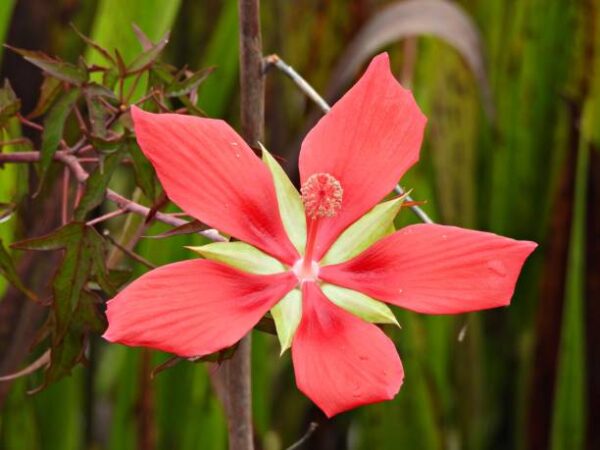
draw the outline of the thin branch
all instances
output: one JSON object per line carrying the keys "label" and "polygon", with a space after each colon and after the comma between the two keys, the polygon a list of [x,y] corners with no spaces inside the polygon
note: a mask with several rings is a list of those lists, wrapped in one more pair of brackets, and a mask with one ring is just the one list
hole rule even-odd
{"label": "thin branch", "polygon": [[38,131],[43,131],[43,126],[32,121],[31,121],[20,114],[16,114],[18,118],[22,124]]}
{"label": "thin branch", "polygon": [[43,367],[45,367],[50,364],[51,356],[51,351],[52,350],[48,349],[37,359],[23,369],[14,373],[9,374],[0,376],[0,382],[9,381],[28,375]]}
{"label": "thin branch", "polygon": [[[429,224],[433,224],[434,222],[427,214],[424,210],[417,205],[412,204],[410,208],[417,217],[423,222]],[[411,196],[406,194],[404,190],[400,185],[396,185],[394,191],[400,195],[406,195],[405,199],[408,202],[414,202]]]}
{"label": "thin branch", "polygon": [[316,430],[318,427],[318,423],[314,422],[311,422],[308,429],[304,435],[296,442],[287,448],[286,450],[296,450],[302,446],[312,435]]}
{"label": "thin branch", "polygon": [[135,77],[133,82],[123,102],[125,104],[129,104],[132,95],[133,95],[142,75],[145,72],[141,71],[135,76]]}
{"label": "thin branch", "polygon": [[28,144],[31,142],[26,138],[14,138],[16,139],[12,139],[5,141],[1,141],[0,143],[0,147],[7,146],[17,145],[22,144]]}
{"label": "thin branch", "polygon": [[110,104],[108,101],[101,96],[98,96],[97,98],[103,105],[105,107],[109,110],[115,114],[119,112],[119,109]]}
{"label": "thin branch", "polygon": [[80,110],[77,106],[73,108],[79,125],[80,130],[84,136],[87,132],[87,127]]}
{"label": "thin branch", "polygon": [[87,222],[86,225],[91,226],[102,222],[122,215],[129,212],[123,209],[118,209],[113,211],[112,211],[101,216],[95,218]]}
{"label": "thin branch", "polygon": [[110,234],[108,230],[103,231],[103,235],[106,239],[110,241],[112,245],[113,245],[124,253],[131,258],[145,266],[149,268],[149,269],[153,269],[157,267],[157,266],[141,256],[126,247],[122,245],[113,238]]}
{"label": "thin branch", "polygon": [[78,160],[81,163],[97,163],[101,160],[97,157],[79,157]]}
{"label": "thin branch", "polygon": [[264,58],[265,66],[267,70],[270,66],[274,66],[291,78],[301,91],[314,102],[317,104],[324,113],[328,113],[331,109],[330,105],[324,100],[312,86],[289,65],[282,60],[277,54],[272,54]]}
{"label": "thin branch", "polygon": [[70,175],[71,173],[68,167],[65,166],[63,170],[62,187],[62,196],[61,213],[61,217],[62,225],[65,225],[68,221],[68,205],[69,193]]}
{"label": "thin branch", "polygon": [[138,100],[133,104],[137,105],[141,105],[142,104],[149,99],[154,97],[155,93],[156,92],[152,89],[151,91],[144,96]]}
{"label": "thin branch", "polygon": [[[151,209],[122,196],[111,189],[107,189],[106,194],[106,199],[116,204],[120,209],[147,217]],[[54,156],[54,159],[66,165],[72,172],[79,183],[84,183],[89,176],[76,157],[64,151],[57,151]],[[29,152],[5,153],[0,153],[0,164],[5,163],[31,163],[38,162],[42,155],[37,151],[31,151]],[[169,225],[177,227],[185,224],[189,222],[169,214],[158,212],[154,215],[154,219]],[[197,233],[213,241],[227,241],[216,229],[201,230]]]}
{"label": "thin branch", "polygon": [[[325,114],[331,110],[331,107],[317,92],[295,69],[286,63],[275,53],[264,58],[264,70],[266,71],[270,66],[274,66],[288,76],[304,94],[316,103]],[[409,207],[417,217],[425,223],[434,223],[432,219],[417,205],[413,205]],[[404,195],[404,190],[398,185],[393,189],[401,195]],[[408,194],[405,199],[409,202],[414,201]]]}

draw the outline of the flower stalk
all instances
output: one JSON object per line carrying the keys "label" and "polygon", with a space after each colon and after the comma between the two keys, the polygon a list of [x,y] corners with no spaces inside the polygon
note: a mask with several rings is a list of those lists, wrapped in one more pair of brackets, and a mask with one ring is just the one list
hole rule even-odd
{"label": "flower stalk", "polygon": [[[264,78],[262,72],[262,45],[260,21],[260,7],[259,0],[239,0],[240,59],[241,128],[243,137],[250,146],[256,146],[262,139],[264,124]],[[249,333],[240,343],[236,352],[232,358],[224,363],[225,379],[227,395],[227,410],[229,433],[229,449],[234,450],[250,450],[254,448],[253,441],[250,356],[251,352],[251,337]]]}

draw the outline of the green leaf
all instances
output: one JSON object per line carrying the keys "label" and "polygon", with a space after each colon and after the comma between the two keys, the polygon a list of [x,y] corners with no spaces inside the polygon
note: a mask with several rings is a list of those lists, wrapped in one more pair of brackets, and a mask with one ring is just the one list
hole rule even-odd
{"label": "green leaf", "polygon": [[293,185],[281,167],[270,154],[262,144],[260,144],[262,151],[262,158],[272,175],[275,187],[281,218],[285,229],[291,241],[301,255],[304,253],[304,249],[306,242],[306,222],[302,200],[299,193]]}
{"label": "green leaf", "polygon": [[[36,299],[35,294],[25,287],[15,269],[12,258],[8,252],[5,248],[3,243],[0,238],[0,273],[16,288],[24,294],[31,299]],[[0,297],[0,302],[2,299]]]}
{"label": "green leaf", "polygon": [[586,400],[591,398],[587,390],[585,373],[586,369],[585,302],[592,300],[585,290],[586,270],[586,257],[585,248],[587,214],[593,214],[587,211],[590,173],[590,153],[594,151],[587,135],[580,139],[577,158],[574,205],[569,241],[570,239],[568,262],[566,272],[566,285],[560,332],[560,342],[557,366],[557,377],[550,435],[552,450],[582,450],[586,448],[585,441],[586,432],[585,423]]}
{"label": "green leaf", "polygon": [[348,260],[357,255],[383,237],[389,234],[393,227],[393,221],[400,209],[405,197],[402,196],[378,205],[346,229],[334,243],[321,261],[322,265],[336,264]]}
{"label": "green leaf", "polygon": [[156,177],[154,169],[152,165],[144,155],[138,145],[135,141],[131,141],[128,146],[130,155],[132,159],[136,185],[142,190],[144,194],[149,200],[154,201],[157,196]]}
{"label": "green leaf", "polygon": [[0,89],[0,127],[2,127],[6,124],[8,120],[14,116],[20,111],[21,107],[21,101],[17,97],[12,88],[8,79],[6,79],[4,83],[4,87]]}
{"label": "green leaf", "polygon": [[132,61],[132,62],[127,68],[127,72],[131,74],[139,72],[144,70],[150,67],[160,55],[169,41],[169,37],[170,33],[166,32],[159,42],[148,50],[142,53]]}
{"label": "green leaf", "polygon": [[110,89],[102,85],[92,82],[87,84],[83,89],[85,94],[90,96],[97,97],[105,97],[112,100],[118,99],[114,92]]}
{"label": "green leaf", "polygon": [[48,110],[62,90],[62,82],[56,78],[46,75],[40,89],[40,95],[37,103],[33,111],[28,116],[28,118],[35,118],[41,116]]}
{"label": "green leaf", "polygon": [[322,291],[332,302],[338,306],[370,323],[385,323],[399,325],[391,309],[385,304],[359,292],[334,285],[324,283],[321,287]]}
{"label": "green leaf", "polygon": [[48,74],[62,81],[68,82],[78,86],[80,86],[88,80],[88,75],[86,70],[78,66],[66,62],[42,59],[30,57],[25,57],[26,60],[40,68]]}
{"label": "green leaf", "polygon": [[[11,22],[12,13],[16,0],[5,0],[0,3],[0,42],[6,42],[6,33]],[[0,47],[0,61],[1,63],[3,49],[4,48]]]}
{"label": "green leaf", "polygon": [[178,98],[183,104],[187,109],[188,114],[190,114],[202,117],[207,117],[207,113],[202,109],[198,107],[195,103],[191,101],[189,97],[184,95],[185,96],[179,96]]}
{"label": "green leaf", "polygon": [[187,95],[196,90],[201,83],[214,71],[215,67],[209,67],[200,70],[195,73],[191,76],[182,81],[177,81],[173,83],[166,89],[165,94],[168,97],[177,97]]}
{"label": "green leaf", "polygon": [[107,114],[105,106],[99,101],[97,97],[85,90],[84,93],[87,106],[89,119],[91,126],[91,132],[94,137],[102,138],[106,138],[107,132],[106,124]]}
{"label": "green leaf", "polygon": [[123,142],[124,134],[120,134],[110,138],[104,138],[97,136],[89,135],[89,140],[92,145],[97,152],[104,154],[111,154],[117,151],[121,143]]}
{"label": "green leaf", "polygon": [[136,37],[140,44],[143,50],[146,51],[150,50],[154,45],[152,41],[136,23],[132,23],[132,27]]}
{"label": "green leaf", "polygon": [[16,208],[16,204],[13,202],[6,203],[2,202],[0,202],[0,224],[6,222],[15,212]]}
{"label": "green leaf", "polygon": [[200,66],[202,67],[212,65],[216,66],[215,76],[210,78],[200,87],[198,105],[212,117],[222,117],[231,106],[231,99],[236,91],[239,76],[238,65],[239,67],[238,8],[236,2],[224,2],[210,38],[203,53]]}
{"label": "green leaf", "polygon": [[44,122],[44,130],[42,134],[41,155],[40,165],[41,169],[41,173],[40,188],[43,184],[48,170],[62,138],[66,120],[72,108],[80,96],[80,89],[73,89],[64,93],[51,108]]}
{"label": "green leaf", "polygon": [[118,151],[109,155],[103,159],[103,163],[99,165],[86,182],[85,192],[79,204],[74,213],[74,217],[76,221],[84,221],[88,213],[101,204],[104,198],[108,184],[114,172],[118,166],[121,160],[121,152]]}
{"label": "green leaf", "polygon": [[53,296],[53,315],[56,325],[53,333],[55,341],[60,341],[68,332],[76,310],[83,298],[85,285],[94,272],[104,277],[106,269],[104,265],[105,253],[105,242],[93,227],[88,227],[82,223],[72,222],[47,235],[20,242],[12,246],[16,248],[34,250],[50,250],[65,249],[65,254],[56,273],[52,284]]}
{"label": "green leaf", "polygon": [[110,69],[105,71],[102,75],[102,81],[103,85],[104,85],[111,89],[115,86],[119,78],[119,73],[117,69],[116,68],[112,68]]}
{"label": "green leaf", "polygon": [[71,25],[72,28],[79,37],[89,46],[93,49],[97,51],[99,55],[101,55],[105,60],[113,65],[117,64],[114,59],[108,51],[93,40],[79,31],[72,23]]}
{"label": "green leaf", "polygon": [[193,234],[203,230],[207,230],[207,226],[201,222],[197,220],[193,220],[184,224],[161,233],[153,235],[145,236],[145,238],[156,239],[161,239],[180,235]]}
{"label": "green leaf", "polygon": [[80,294],[80,301],[73,315],[72,325],[64,336],[57,340],[53,335],[51,351],[51,361],[49,367],[45,372],[43,384],[34,390],[34,393],[46,387],[52,382],[56,381],[65,376],[70,374],[73,367],[77,364],[85,359],[85,349],[88,332],[100,332],[104,330],[105,324],[97,309],[96,304],[100,303],[99,299],[93,294],[84,290]]}
{"label": "green leaf", "polygon": [[23,250],[46,251],[58,250],[63,248],[68,244],[79,238],[82,234],[82,224],[69,224],[58,229],[46,235],[38,237],[23,240],[12,244],[11,247],[17,249]]}
{"label": "green leaf", "polygon": [[271,274],[285,272],[285,267],[278,260],[264,253],[258,249],[244,242],[237,241],[235,242],[217,242],[201,246],[188,246],[187,248],[198,253],[208,259],[218,261],[228,265],[250,273],[261,274]]}
{"label": "green leaf", "polygon": [[48,74],[60,80],[80,86],[88,80],[88,74],[86,69],[60,60],[52,58],[43,52],[18,48],[6,45],[9,48],[24,57],[25,60],[38,67]]}
{"label": "green leaf", "polygon": [[280,355],[282,355],[285,351],[291,347],[294,335],[300,323],[302,312],[302,302],[301,293],[298,289],[294,289],[285,296],[270,310],[275,323],[277,334],[281,347]]}
{"label": "green leaf", "polygon": [[163,88],[170,85],[176,83],[176,73],[175,75],[176,68],[170,65],[160,61],[156,61],[149,73],[150,77],[150,85],[156,88],[158,87]]}

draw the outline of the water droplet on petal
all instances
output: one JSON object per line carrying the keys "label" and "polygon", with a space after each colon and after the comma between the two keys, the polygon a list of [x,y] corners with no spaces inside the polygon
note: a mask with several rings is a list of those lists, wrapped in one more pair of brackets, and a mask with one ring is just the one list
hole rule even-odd
{"label": "water droplet on petal", "polygon": [[447,235],[445,234],[443,234],[442,237],[442,239],[446,240],[447,239]]}

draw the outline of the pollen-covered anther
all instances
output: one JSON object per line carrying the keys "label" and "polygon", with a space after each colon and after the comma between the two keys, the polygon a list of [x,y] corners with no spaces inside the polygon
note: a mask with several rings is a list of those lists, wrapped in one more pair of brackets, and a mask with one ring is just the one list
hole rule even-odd
{"label": "pollen-covered anther", "polygon": [[301,187],[302,198],[307,216],[312,218],[333,217],[338,213],[342,205],[343,189],[339,181],[331,175],[326,173],[318,173],[310,176]]}

